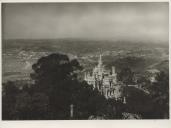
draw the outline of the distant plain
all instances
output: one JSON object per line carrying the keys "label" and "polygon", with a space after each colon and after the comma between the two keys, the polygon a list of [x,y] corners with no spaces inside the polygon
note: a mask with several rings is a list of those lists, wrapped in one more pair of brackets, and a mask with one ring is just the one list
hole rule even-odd
{"label": "distant plain", "polygon": [[3,82],[11,80],[29,79],[29,75],[32,71],[32,64],[36,62],[40,58],[49,54],[54,53],[63,53],[68,55],[72,59],[78,59],[78,60],[85,70],[90,70],[97,64],[97,60],[100,54],[104,55],[103,56],[103,62],[106,67],[109,68],[112,66],[115,66],[118,72],[122,67],[129,66],[135,73],[141,73],[146,70],[151,69],[157,69],[164,72],[169,73],[169,51],[167,43],[163,43],[137,42],[116,41],[100,40],[96,40],[65,38],[67,39],[44,39],[36,40],[26,39],[4,40],[2,42],[2,80]]}

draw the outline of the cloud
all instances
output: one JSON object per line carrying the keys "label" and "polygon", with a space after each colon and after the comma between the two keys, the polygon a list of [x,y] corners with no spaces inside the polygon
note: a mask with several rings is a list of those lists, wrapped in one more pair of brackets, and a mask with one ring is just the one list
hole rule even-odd
{"label": "cloud", "polygon": [[168,3],[161,3],[156,3],[69,3],[47,4],[3,4],[3,38],[25,38],[29,39],[42,38],[86,38],[101,39],[124,40],[131,40],[148,41],[155,42],[157,41],[168,42],[168,27],[169,22]]}

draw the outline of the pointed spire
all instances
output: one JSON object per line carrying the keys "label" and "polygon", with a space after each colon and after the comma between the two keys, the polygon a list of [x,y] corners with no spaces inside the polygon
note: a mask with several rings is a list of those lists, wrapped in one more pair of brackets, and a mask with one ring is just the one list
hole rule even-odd
{"label": "pointed spire", "polygon": [[112,66],[112,74],[115,74],[115,68],[116,67]]}
{"label": "pointed spire", "polygon": [[99,61],[98,65],[101,66],[102,64],[102,55],[100,53]]}

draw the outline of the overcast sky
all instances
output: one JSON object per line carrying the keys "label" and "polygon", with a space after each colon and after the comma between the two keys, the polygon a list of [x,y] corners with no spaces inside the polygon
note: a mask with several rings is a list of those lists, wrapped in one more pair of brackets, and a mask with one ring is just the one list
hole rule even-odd
{"label": "overcast sky", "polygon": [[14,39],[18,38],[25,39],[40,39],[45,38],[49,39],[60,38],[81,38],[96,39],[129,40],[157,42],[168,42],[169,24],[169,20],[168,3],[56,3],[46,4],[48,3],[40,4],[31,4],[12,3],[8,4],[3,4],[2,10],[3,28],[3,37],[6,39]]}

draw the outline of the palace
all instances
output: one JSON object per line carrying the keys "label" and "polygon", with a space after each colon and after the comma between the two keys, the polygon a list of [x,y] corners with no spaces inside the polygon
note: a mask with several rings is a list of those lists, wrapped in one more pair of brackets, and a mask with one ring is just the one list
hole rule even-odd
{"label": "palace", "polygon": [[122,93],[121,82],[120,84],[117,80],[117,73],[115,72],[115,68],[113,65],[112,70],[109,70],[105,69],[105,68],[102,61],[102,57],[101,54],[98,61],[98,65],[94,67],[94,68],[92,72],[93,73],[87,72],[86,71],[84,79],[88,84],[93,86],[94,90],[96,87],[100,93],[104,95],[107,99],[110,98],[115,98],[116,100],[121,99],[122,95]]}

